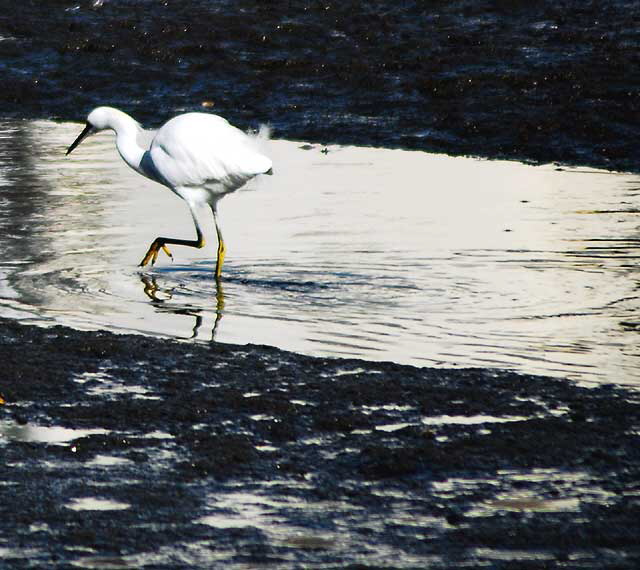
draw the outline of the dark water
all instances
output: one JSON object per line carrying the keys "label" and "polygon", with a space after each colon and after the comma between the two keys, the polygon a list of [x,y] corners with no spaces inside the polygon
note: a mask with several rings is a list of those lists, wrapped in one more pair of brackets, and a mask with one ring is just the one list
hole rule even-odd
{"label": "dark water", "polygon": [[243,126],[270,121],[278,138],[402,147],[449,153],[560,162],[636,171],[640,169],[635,143],[640,133],[638,87],[640,83],[640,3],[622,0],[597,2],[569,1],[519,2],[469,0],[420,2],[234,1],[55,0],[45,1],[0,2],[1,116],[81,120],[98,103],[121,107],[153,127],[177,112],[200,108],[204,101],[213,103],[212,109]]}

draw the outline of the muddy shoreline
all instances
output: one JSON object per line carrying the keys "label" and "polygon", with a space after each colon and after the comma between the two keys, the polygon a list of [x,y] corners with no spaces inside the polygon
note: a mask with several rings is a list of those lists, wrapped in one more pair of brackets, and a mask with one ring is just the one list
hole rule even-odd
{"label": "muddy shoreline", "polygon": [[0,422],[1,476],[0,552],[7,567],[176,568],[198,567],[357,568],[508,568],[636,568],[639,561],[640,493],[640,397],[611,385],[585,389],[563,380],[478,369],[458,370],[416,368],[397,364],[307,357],[267,347],[191,343],[106,333],[85,333],[61,327],[42,329],[2,319],[1,326]]}

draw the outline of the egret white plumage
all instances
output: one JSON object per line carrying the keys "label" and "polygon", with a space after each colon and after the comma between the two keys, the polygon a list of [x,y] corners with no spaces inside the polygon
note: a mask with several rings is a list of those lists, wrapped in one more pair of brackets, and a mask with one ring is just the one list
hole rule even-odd
{"label": "egret white plumage", "polygon": [[196,240],[156,237],[139,265],[154,264],[161,248],[168,256],[173,257],[166,245],[179,245],[202,248],[205,242],[195,211],[199,206],[208,205],[212,211],[218,239],[218,246],[215,276],[220,277],[226,249],[217,218],[217,203],[225,195],[236,190],[258,174],[272,174],[272,161],[257,150],[254,139],[230,124],[227,120],[214,114],[193,112],[180,115],[168,121],[157,131],[148,150],[138,143],[138,139],[143,130],[139,123],[125,113],[117,109],[103,106],[95,108],[87,117],[85,128],[67,150],[68,156],[87,136],[106,129],[112,129],[116,135],[116,147],[123,160],[135,171],[169,188],[187,202],[196,230]]}

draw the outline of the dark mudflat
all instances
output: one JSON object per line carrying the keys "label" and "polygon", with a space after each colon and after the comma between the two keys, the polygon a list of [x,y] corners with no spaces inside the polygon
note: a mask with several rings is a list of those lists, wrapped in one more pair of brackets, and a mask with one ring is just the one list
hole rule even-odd
{"label": "dark mudflat", "polygon": [[[60,327],[43,329],[0,320],[0,393],[7,403],[0,406],[0,555],[7,568],[68,567],[236,568],[274,567],[279,568],[637,568],[640,563],[640,444],[640,403],[637,395],[612,386],[581,388],[567,381],[486,370],[421,369],[397,364],[306,357],[262,346],[205,345],[106,333],[86,333]],[[67,433],[66,442],[46,443],[37,426],[99,431]]]}
{"label": "dark mudflat", "polygon": [[511,2],[482,0],[345,2],[336,0],[275,2],[194,0],[151,2],[136,0],[58,0],[47,2],[28,0],[11,4],[0,16],[0,111],[4,116],[83,120],[91,108],[103,103],[119,107],[150,126],[157,126],[178,112],[204,109],[218,113],[244,128],[264,121],[274,125],[276,138],[412,148],[446,153],[599,166],[612,169],[640,171],[637,141],[640,134],[640,3],[631,0]]}

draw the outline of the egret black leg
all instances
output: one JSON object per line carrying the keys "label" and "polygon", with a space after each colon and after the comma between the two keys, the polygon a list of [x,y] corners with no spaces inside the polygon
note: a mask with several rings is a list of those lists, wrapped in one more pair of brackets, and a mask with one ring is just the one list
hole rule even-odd
{"label": "egret black leg", "polygon": [[166,246],[169,245],[179,245],[197,248],[201,248],[205,246],[205,242],[201,234],[200,234],[197,240],[186,240],[163,237],[158,237],[153,241],[146,254],[139,265],[144,266],[151,262],[152,266],[157,259],[160,250],[162,249],[169,257],[173,259],[172,254]]}
{"label": "egret black leg", "polygon": [[160,250],[162,249],[169,257],[174,258],[166,245],[180,245],[189,247],[200,248],[204,247],[205,241],[196,217],[192,209],[190,208],[191,215],[194,221],[197,237],[195,240],[188,240],[164,237],[158,237],[153,241],[146,254],[138,266],[142,267],[151,262],[152,266],[157,259]]}

